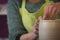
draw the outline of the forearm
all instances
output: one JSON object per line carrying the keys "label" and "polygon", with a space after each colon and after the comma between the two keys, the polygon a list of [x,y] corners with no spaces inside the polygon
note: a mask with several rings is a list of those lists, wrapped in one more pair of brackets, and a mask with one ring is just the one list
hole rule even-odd
{"label": "forearm", "polygon": [[35,36],[36,37],[35,33],[31,32],[32,33],[23,34],[20,38],[20,40],[34,40]]}
{"label": "forearm", "polygon": [[27,34],[23,34],[20,38],[20,40],[31,40],[29,39],[30,37],[28,33]]}

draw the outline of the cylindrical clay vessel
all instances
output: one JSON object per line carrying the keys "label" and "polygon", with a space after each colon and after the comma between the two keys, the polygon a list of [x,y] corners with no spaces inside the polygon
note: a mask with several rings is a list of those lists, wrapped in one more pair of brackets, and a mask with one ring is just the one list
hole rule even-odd
{"label": "cylindrical clay vessel", "polygon": [[60,40],[60,20],[41,20],[39,24],[39,40]]}

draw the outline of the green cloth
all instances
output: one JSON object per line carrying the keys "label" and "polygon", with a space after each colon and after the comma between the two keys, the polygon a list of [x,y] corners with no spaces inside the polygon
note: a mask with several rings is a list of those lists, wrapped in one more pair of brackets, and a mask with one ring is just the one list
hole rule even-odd
{"label": "green cloth", "polygon": [[[7,7],[8,8],[7,11],[8,11],[8,14],[7,14],[7,20],[8,20],[9,40],[15,40],[18,34],[22,35],[21,34],[24,34],[27,33],[26,29],[24,28],[24,25],[22,24],[22,18],[21,18],[21,15],[19,14],[19,9],[21,7],[21,0],[8,0],[8,7]],[[37,6],[34,7],[34,6],[31,6],[29,7],[30,4],[27,3],[27,5],[26,5],[28,8],[27,9],[29,9],[29,11],[31,11],[31,12],[35,12],[30,9],[30,7],[33,7],[33,8],[36,11],[36,9],[38,10],[40,8]],[[33,5],[35,5],[33,4]],[[35,9],[35,8],[37,8]],[[60,0],[59,0],[60,1]],[[28,6],[27,5],[28,5]],[[41,6],[41,5],[40,6]]]}

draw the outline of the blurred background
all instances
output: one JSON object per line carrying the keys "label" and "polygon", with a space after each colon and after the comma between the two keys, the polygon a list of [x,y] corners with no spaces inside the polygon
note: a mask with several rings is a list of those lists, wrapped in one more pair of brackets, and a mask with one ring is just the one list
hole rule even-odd
{"label": "blurred background", "polygon": [[7,19],[7,1],[9,0],[0,0],[0,40],[8,40],[8,32]]}

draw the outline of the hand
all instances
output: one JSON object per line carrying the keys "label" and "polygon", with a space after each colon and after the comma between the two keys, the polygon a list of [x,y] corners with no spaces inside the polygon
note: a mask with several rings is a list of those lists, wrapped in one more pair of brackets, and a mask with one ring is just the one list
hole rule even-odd
{"label": "hand", "polygon": [[50,4],[46,6],[44,10],[44,14],[43,19],[47,20],[51,19],[49,20],[54,19],[54,17],[58,14],[59,10],[57,8],[54,4]]}
{"label": "hand", "polygon": [[35,33],[31,32],[30,33],[24,34],[20,37],[20,40],[34,40],[35,39],[37,35]]}
{"label": "hand", "polygon": [[38,33],[39,29],[38,28],[39,25],[40,17],[35,21],[32,32],[25,34],[23,34],[20,38],[20,40],[33,40],[37,39],[39,31]]}
{"label": "hand", "polygon": [[39,29],[37,28],[39,28],[39,24],[41,17],[42,16],[38,17],[38,20],[37,18],[34,24],[33,31],[35,34],[38,34]]}
{"label": "hand", "polygon": [[37,35],[35,38],[36,40],[39,36],[39,25],[40,19],[42,19],[41,15],[40,17],[37,17],[39,18],[35,21],[33,29],[33,34],[34,32],[36,36]]}

